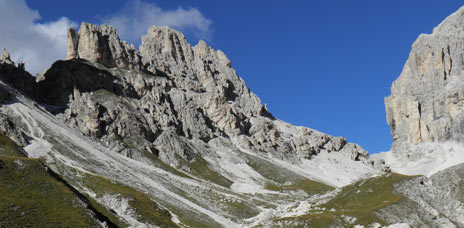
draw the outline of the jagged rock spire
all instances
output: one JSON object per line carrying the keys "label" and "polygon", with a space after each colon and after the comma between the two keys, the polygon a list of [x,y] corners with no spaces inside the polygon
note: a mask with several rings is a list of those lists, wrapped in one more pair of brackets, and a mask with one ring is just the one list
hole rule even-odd
{"label": "jagged rock spire", "polygon": [[12,65],[14,65],[14,63],[11,59],[10,55],[7,51],[6,48],[4,48],[2,54],[2,56],[0,60],[0,63]]}
{"label": "jagged rock spire", "polygon": [[97,62],[109,67],[116,67],[122,69],[141,69],[141,58],[134,46],[120,40],[115,28],[111,26],[105,25],[99,26],[83,22],[80,27],[79,32],[76,33],[75,28],[68,28],[68,39],[67,43],[68,49],[66,59],[72,59],[79,58],[88,60],[92,62]]}

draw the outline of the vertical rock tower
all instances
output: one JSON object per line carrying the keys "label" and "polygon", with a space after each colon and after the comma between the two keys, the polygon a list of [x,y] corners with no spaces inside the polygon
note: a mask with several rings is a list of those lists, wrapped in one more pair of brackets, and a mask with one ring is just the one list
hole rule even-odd
{"label": "vertical rock tower", "polygon": [[393,139],[392,151],[399,156],[406,156],[410,147],[423,142],[438,142],[451,141],[464,142],[464,7],[447,18],[438,26],[434,29],[432,34],[422,34],[414,43],[408,59],[399,78],[394,82],[391,88],[391,95],[385,99],[387,121],[391,128]]}

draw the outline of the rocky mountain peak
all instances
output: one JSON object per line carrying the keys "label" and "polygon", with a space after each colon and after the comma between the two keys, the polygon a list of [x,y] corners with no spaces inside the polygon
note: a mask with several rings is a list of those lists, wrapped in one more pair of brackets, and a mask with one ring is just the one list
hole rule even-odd
{"label": "rocky mountain peak", "polygon": [[[300,158],[310,159],[322,151],[341,151],[348,159],[361,160],[370,166],[372,161],[368,157],[367,152],[357,145],[349,143],[342,137],[333,137],[310,129],[293,127],[282,127],[283,122],[273,117],[261,103],[258,97],[249,90],[242,79],[237,75],[226,55],[222,51],[213,49],[203,41],[192,47],[181,32],[167,27],[152,26],[143,37],[139,50],[119,38],[115,28],[105,25],[100,26],[83,23],[77,33],[72,27],[68,31],[68,61],[56,63],[44,76],[44,80],[39,81],[39,87],[50,88],[59,81],[61,85],[66,85],[64,90],[56,90],[42,101],[54,105],[64,106],[63,117],[66,122],[90,136],[106,143],[122,153],[132,157],[140,157],[147,148],[169,164],[179,164],[179,157],[190,160],[204,153],[206,144],[219,141],[235,142],[248,149],[274,154],[279,158],[299,163]],[[89,92],[102,90],[110,92],[103,100]],[[125,97],[129,105],[121,105],[119,100],[109,94]],[[115,138],[125,138],[123,142],[115,143]],[[137,144],[127,142],[129,138]]]}
{"label": "rocky mountain peak", "polygon": [[0,63],[5,64],[14,65],[14,63],[11,59],[10,55],[4,47],[1,58],[0,59]]}
{"label": "rocky mountain peak", "polygon": [[462,8],[447,18],[438,26],[434,29],[432,34],[422,34],[414,43],[408,59],[399,78],[394,82],[391,88],[391,95],[385,99],[387,114],[387,121],[391,128],[394,141],[392,150],[406,156],[409,146],[424,142],[441,142],[450,140],[464,143],[464,127],[463,123],[464,117],[464,58],[462,54],[464,50],[464,8]]}
{"label": "rocky mountain peak", "polygon": [[[34,77],[24,70],[24,64],[15,65],[5,50],[0,59],[0,194],[8,196],[0,201],[1,220],[0,227],[22,226],[57,227],[73,224],[82,227],[385,227],[458,227],[464,227],[464,203],[462,183],[464,179],[464,56],[464,7],[448,18],[429,35],[421,35],[414,44],[401,76],[393,83],[391,96],[386,98],[387,118],[394,138],[393,151],[369,156],[366,150],[342,137],[331,136],[309,128],[291,125],[272,116],[231,67],[231,62],[222,51],[213,49],[203,41],[194,46],[190,45],[183,34],[167,27],[151,27],[143,38],[139,49],[120,39],[114,27],[83,23],[78,31],[72,28],[68,30],[68,53],[65,61],[57,61],[39,77]],[[56,207],[65,213],[56,213]]]}
{"label": "rocky mountain peak", "polygon": [[129,45],[124,41],[120,40],[115,28],[105,25],[99,26],[86,23],[82,23],[78,33],[71,27],[68,32],[68,52],[67,59],[83,59],[101,64],[108,68],[133,69],[143,71],[149,74],[168,76],[173,82],[175,87],[198,93],[208,91],[208,95],[217,101],[214,106],[205,109],[215,113],[218,105],[229,108],[230,102],[234,102],[234,111],[237,115],[256,116],[260,115],[263,108],[259,100],[246,86],[243,80],[239,78],[230,66],[230,62],[222,51],[216,51],[207,45],[204,41],[200,41],[198,45],[192,48],[182,33],[167,27],[158,27],[154,26],[149,29],[147,34],[142,37],[142,42],[140,46],[140,51],[135,49],[133,45]]}
{"label": "rocky mountain peak", "polygon": [[99,26],[83,22],[78,32],[76,32],[74,28],[68,28],[68,50],[66,59],[75,59],[79,58],[88,60],[88,61],[100,63],[107,67],[116,67],[122,69],[141,69],[140,55],[133,45],[130,45],[126,42],[120,40],[115,28],[111,26],[105,25]]}
{"label": "rocky mountain peak", "polygon": [[[165,27],[151,27],[143,37],[139,50],[120,39],[115,28],[107,25],[99,26],[82,22],[79,31],[68,29],[68,52],[66,60],[56,62],[39,78],[33,77],[22,68],[0,62],[0,126],[0,132],[23,146],[28,156],[39,158],[80,192],[96,200],[131,227],[150,227],[152,220],[140,219],[138,207],[128,203],[141,196],[137,191],[148,196],[142,200],[147,203],[157,201],[143,208],[166,208],[166,216],[171,214],[182,223],[192,218],[199,219],[199,227],[239,227],[270,219],[266,213],[296,208],[291,203],[314,199],[326,202],[341,191],[331,188],[345,186],[359,180],[381,174],[389,169],[380,162],[375,162],[361,146],[348,142],[345,138],[332,136],[306,127],[293,126],[273,116],[231,67],[231,62],[222,51],[213,49],[203,41],[192,47],[181,32]],[[101,186],[115,186],[101,192]],[[2,61],[6,61],[10,58],[5,53]],[[337,216],[337,222],[343,217]]]}

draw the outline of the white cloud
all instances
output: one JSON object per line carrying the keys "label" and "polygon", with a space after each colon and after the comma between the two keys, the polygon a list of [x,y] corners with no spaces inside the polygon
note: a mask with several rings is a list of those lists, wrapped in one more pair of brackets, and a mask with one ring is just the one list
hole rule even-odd
{"label": "white cloud", "polygon": [[174,10],[163,10],[155,4],[139,0],[130,0],[122,10],[103,19],[104,23],[114,26],[123,40],[126,40],[132,43],[140,43],[140,37],[147,32],[148,28],[153,25],[162,26],[168,26],[182,31],[183,32],[191,32],[196,38],[208,40],[211,34],[211,29],[210,27],[212,23],[209,19],[205,18],[199,10],[194,8],[185,9],[180,7]]}
{"label": "white cloud", "polygon": [[26,5],[25,0],[0,0],[0,48],[6,48],[10,53],[14,62],[22,61],[26,63],[26,69],[33,74],[41,72],[50,66],[55,61],[59,59],[64,59],[66,55],[67,29],[70,26],[74,26],[77,24],[64,17],[57,20],[41,24],[36,22],[41,18],[39,12],[31,9]]}
{"label": "white cloud", "polygon": [[[77,27],[76,23],[65,17],[56,20],[43,23],[38,22],[41,18],[39,12],[29,8],[24,0],[0,0],[0,50],[6,48],[10,53],[14,62],[22,61],[26,63],[26,69],[33,74],[39,73],[47,69],[51,64],[57,60],[66,58],[67,28],[71,26]],[[194,8],[185,9],[180,7],[173,10],[164,10],[154,4],[140,0],[129,0],[122,10],[102,19],[102,21],[117,28],[121,38],[133,43],[140,43],[140,38],[152,25],[167,26],[189,33],[193,34],[195,38],[208,40],[211,34],[211,21],[203,16],[199,10]]]}

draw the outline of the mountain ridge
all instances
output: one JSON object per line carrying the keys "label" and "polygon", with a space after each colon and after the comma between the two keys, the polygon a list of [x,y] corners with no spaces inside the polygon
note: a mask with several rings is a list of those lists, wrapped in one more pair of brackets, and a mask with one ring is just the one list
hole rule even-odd
{"label": "mountain ridge", "polygon": [[[25,71],[23,63],[15,65],[5,51],[0,61],[0,132],[22,147],[29,157],[38,159],[82,195],[115,225],[123,227],[412,227],[464,227],[461,213],[464,203],[461,198],[464,188],[452,181],[464,178],[461,165],[447,163],[451,158],[446,156],[459,153],[460,147],[449,148],[449,137],[442,142],[446,151],[428,144],[413,145],[416,134],[422,135],[422,117],[429,109],[426,103],[409,99],[408,89],[403,83],[414,85],[418,92],[424,90],[424,83],[407,82],[408,69],[415,59],[428,59],[414,54],[424,36],[420,36],[405,67],[405,72],[392,87],[392,96],[386,99],[387,117],[395,141],[391,152],[372,157],[359,145],[347,142],[345,138],[331,136],[309,128],[293,126],[273,116],[231,67],[231,62],[222,51],[212,49],[203,41],[192,47],[181,33],[166,27],[153,27],[144,35],[139,49],[119,39],[115,27],[82,23],[78,32],[71,27],[68,31],[68,53],[66,59],[55,62],[48,70],[36,78]],[[433,77],[425,85],[425,90],[443,90],[433,84],[434,76],[451,81],[458,65],[446,57],[455,50],[438,48],[442,54],[437,56],[438,66],[431,60],[417,71]],[[463,7],[439,27],[453,29],[453,23],[464,14]],[[436,158],[434,153],[444,156],[443,163],[423,163]],[[390,172],[390,166],[394,172],[425,175],[428,170],[427,176],[407,176]],[[429,171],[429,164],[443,167]],[[415,166],[419,173],[409,173]],[[437,47],[448,44],[443,40]],[[451,111],[445,107],[443,113]]]}
{"label": "mountain ridge", "polygon": [[[103,178],[113,183],[123,183],[136,191],[145,193],[170,213],[177,224],[203,224],[199,227],[237,227],[256,222],[254,216],[262,212],[264,207],[271,207],[333,189],[328,185],[343,186],[361,178],[378,174],[367,154],[359,145],[348,143],[343,137],[333,137],[305,127],[295,127],[273,117],[236,74],[225,54],[208,47],[203,41],[191,48],[181,33],[171,29],[152,27],[143,39],[140,53],[119,39],[114,29],[108,26],[99,26],[83,23],[79,31],[69,30],[69,60],[58,61],[36,79],[12,62],[0,65],[2,88],[13,99],[6,99],[0,110],[27,140],[25,150],[29,156],[45,160],[49,167],[77,189],[105,207],[116,211],[119,218],[132,226],[150,226],[147,222],[140,221],[127,203],[132,201],[121,193],[99,194],[100,188],[109,186],[89,185],[94,178]],[[120,191],[120,187],[113,186],[108,189]],[[124,61],[125,56],[131,56],[128,61]],[[5,132],[13,137],[13,132]]]}

